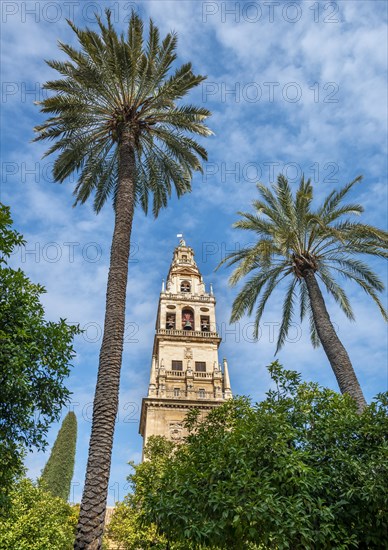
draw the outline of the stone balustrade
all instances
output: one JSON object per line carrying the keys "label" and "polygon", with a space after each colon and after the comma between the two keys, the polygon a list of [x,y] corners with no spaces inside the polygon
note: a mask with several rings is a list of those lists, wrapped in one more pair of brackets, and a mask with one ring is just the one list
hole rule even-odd
{"label": "stone balustrade", "polygon": [[[218,375],[222,376],[221,375],[220,371],[216,372],[217,373],[209,372],[202,372],[192,371],[193,378],[212,379],[214,375],[214,374]],[[164,372],[166,377],[171,377],[184,378],[186,375],[187,371],[173,370],[165,370]]]}
{"label": "stone balustrade", "polygon": [[161,292],[161,297],[173,300],[185,301],[194,302],[215,302],[214,296],[210,295],[197,295],[189,293],[182,293],[176,294],[168,292]]}
{"label": "stone balustrade", "polygon": [[195,337],[206,338],[219,338],[218,332],[202,331],[190,331],[186,330],[168,329],[157,329],[156,333],[157,335],[170,336],[168,335],[175,336]]}

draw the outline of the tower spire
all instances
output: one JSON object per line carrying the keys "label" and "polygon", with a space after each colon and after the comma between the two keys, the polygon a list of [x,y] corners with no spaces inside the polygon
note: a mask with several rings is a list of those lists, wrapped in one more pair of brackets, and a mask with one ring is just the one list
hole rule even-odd
{"label": "tower spire", "polygon": [[180,238],[179,246],[186,246],[186,243],[183,237],[183,233],[179,233],[178,235],[177,233],[177,238]]}
{"label": "tower spire", "polygon": [[150,376],[149,390],[148,395],[151,396],[155,394],[156,390],[156,385],[157,381],[156,374],[156,357],[154,354],[152,357],[151,371]]}
{"label": "tower spire", "polygon": [[229,374],[227,361],[224,357],[223,361],[224,373],[224,393],[225,399],[228,399],[232,397],[231,387]]}

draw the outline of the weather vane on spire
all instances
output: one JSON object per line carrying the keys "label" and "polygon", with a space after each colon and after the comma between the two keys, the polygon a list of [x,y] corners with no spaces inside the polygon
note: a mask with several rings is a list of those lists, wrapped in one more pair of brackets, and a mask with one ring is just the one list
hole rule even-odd
{"label": "weather vane on spire", "polygon": [[186,246],[186,243],[184,239],[183,238],[183,234],[181,233],[179,234],[177,234],[177,238],[180,238],[180,242],[179,243],[180,246]]}

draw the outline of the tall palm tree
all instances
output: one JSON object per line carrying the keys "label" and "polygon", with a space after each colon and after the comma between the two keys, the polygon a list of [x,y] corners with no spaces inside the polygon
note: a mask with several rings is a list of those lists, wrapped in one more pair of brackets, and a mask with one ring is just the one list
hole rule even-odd
{"label": "tall palm tree", "polygon": [[276,353],[285,342],[293,316],[295,303],[299,297],[301,322],[308,314],[310,322],[310,335],[314,346],[322,345],[331,365],[342,393],[347,392],[355,399],[361,411],[366,402],[348,355],[336,333],[328,313],[318,280],[322,282],[327,291],[339,305],[349,319],[354,320],[353,312],[345,291],[336,280],[335,274],[354,281],[375,301],[386,321],[387,314],[377,294],[384,289],[383,281],[363,262],[356,257],[362,254],[387,257],[388,233],[374,227],[352,221],[348,216],[364,212],[360,204],[343,204],[343,200],[361,177],[357,178],[338,191],[332,191],[317,210],[312,208],[313,190],[310,180],[306,181],[302,178],[298,189],[294,197],[286,177],[280,175],[271,189],[261,184],[257,185],[260,197],[253,202],[255,213],[238,212],[243,218],[234,223],[234,227],[255,233],[256,243],[241,250],[229,253],[221,263],[238,266],[230,277],[230,283],[234,285],[248,274],[252,274],[235,299],[232,307],[231,322],[236,322],[246,313],[250,316],[255,308],[254,336],[258,338],[259,324],[268,300],[274,289],[288,277],[290,281],[286,289]]}
{"label": "tall palm tree", "polygon": [[143,22],[136,13],[132,13],[126,34],[117,35],[112,25],[110,11],[106,10],[106,24],[97,17],[99,34],[89,29],[83,30],[68,22],[79,42],[80,50],[59,41],[59,47],[69,58],[65,61],[47,61],[48,65],[60,73],[61,78],[47,82],[43,87],[54,94],[40,102],[41,112],[51,114],[44,123],[36,127],[36,140],[52,140],[53,144],[44,155],[59,153],[54,163],[53,174],[56,182],[63,182],[73,173],[77,173],[78,180],[74,191],[75,203],[83,203],[94,194],[94,209],[98,213],[109,197],[113,199],[115,219],[107,287],[105,321],[93,410],[93,418],[85,485],[82,500],[75,549],[99,549],[102,539],[115,419],[117,414],[120,371],[122,358],[126,291],[131,231],[135,206],[139,204],[144,211],[148,209],[149,195],[153,195],[153,213],[155,217],[166,204],[174,187],[178,196],[191,190],[192,173],[201,169],[200,159],[207,159],[207,152],[189,134],[208,136],[212,133],[203,122],[211,113],[202,107],[180,104],[179,100],[206,78],[192,73],[191,63],[172,69],[176,58],[177,35],[170,33],[161,41],[157,27],[150,21],[147,41],[143,42]]}

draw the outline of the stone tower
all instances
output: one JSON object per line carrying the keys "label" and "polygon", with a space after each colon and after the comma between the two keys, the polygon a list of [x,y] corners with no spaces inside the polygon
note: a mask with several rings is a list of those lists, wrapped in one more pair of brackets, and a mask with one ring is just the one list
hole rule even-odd
{"label": "stone tower", "polygon": [[199,409],[202,418],[213,408],[232,396],[227,363],[224,358],[222,370],[218,357],[218,350],[221,340],[216,330],[215,305],[216,301],[210,284],[210,291],[206,292],[202,276],[194,260],[194,252],[182,239],[175,249],[166,284],[163,283],[159,301],[153,350],[148,396],[142,400],[142,406],[139,431],[143,438],[143,447],[151,435],[162,435],[171,440],[180,440],[184,435],[183,421],[188,410],[194,407]]}

